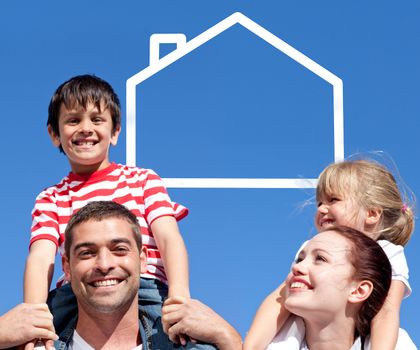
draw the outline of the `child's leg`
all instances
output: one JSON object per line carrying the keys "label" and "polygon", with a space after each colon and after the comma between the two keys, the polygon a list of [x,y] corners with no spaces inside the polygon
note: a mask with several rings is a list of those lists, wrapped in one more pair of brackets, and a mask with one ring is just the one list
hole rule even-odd
{"label": "child's leg", "polygon": [[142,313],[147,319],[150,323],[151,327],[157,319],[162,317],[162,306],[164,301],[167,297],[168,293],[168,289],[166,285],[158,280],[149,278],[141,278],[139,291],[138,296],[139,304],[139,308]]}
{"label": "child's leg", "polygon": [[47,303],[51,312],[53,315],[53,321],[55,329],[56,334],[59,334],[65,329],[69,322],[77,316],[78,312],[77,304],[77,300],[73,292],[70,284],[66,284],[62,286],[49,292],[48,297]]}
{"label": "child's leg", "polygon": [[194,349],[199,350],[217,350],[214,346],[207,344],[195,344],[189,341],[185,347],[172,343],[169,338],[163,330],[163,327],[161,322],[162,312],[162,305],[168,295],[168,289],[165,284],[155,279],[145,278],[141,278],[138,299],[139,297],[139,309],[141,314],[145,316],[148,325],[147,327],[152,334],[152,349],[169,350],[179,349],[180,350],[190,350]]}

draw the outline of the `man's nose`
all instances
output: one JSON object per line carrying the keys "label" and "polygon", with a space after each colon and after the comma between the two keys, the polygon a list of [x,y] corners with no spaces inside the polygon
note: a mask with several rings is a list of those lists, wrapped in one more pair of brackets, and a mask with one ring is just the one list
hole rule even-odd
{"label": "man's nose", "polygon": [[106,273],[115,268],[115,262],[114,257],[110,251],[106,250],[101,250],[98,254],[96,258],[96,269],[102,273]]}

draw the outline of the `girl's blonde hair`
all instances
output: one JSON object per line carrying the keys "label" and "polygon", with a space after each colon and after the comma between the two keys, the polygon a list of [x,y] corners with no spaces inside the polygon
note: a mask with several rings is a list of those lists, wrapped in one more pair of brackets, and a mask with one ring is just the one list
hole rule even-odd
{"label": "girl's blonde hair", "polygon": [[372,209],[377,209],[381,210],[381,216],[378,234],[378,239],[384,239],[398,245],[405,245],[409,240],[414,229],[414,215],[412,206],[407,201],[407,199],[403,199],[400,190],[394,177],[389,170],[377,162],[370,160],[349,160],[332,164],[325,168],[319,177],[316,193],[317,202],[323,197],[339,194],[353,199],[361,206],[367,210]]}

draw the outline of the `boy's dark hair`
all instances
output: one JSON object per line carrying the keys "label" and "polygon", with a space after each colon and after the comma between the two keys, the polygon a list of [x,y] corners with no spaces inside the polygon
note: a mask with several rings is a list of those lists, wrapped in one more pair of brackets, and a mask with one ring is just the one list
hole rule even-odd
{"label": "boy's dark hair", "polygon": [[89,203],[83,207],[75,214],[71,217],[65,230],[65,234],[64,247],[67,258],[70,259],[70,250],[73,239],[73,232],[74,228],[83,223],[89,221],[99,222],[111,218],[116,218],[124,220],[131,224],[135,241],[140,253],[142,246],[142,239],[139,224],[136,216],[128,209],[122,205],[112,201],[95,201]]}
{"label": "boy's dark hair", "polygon": [[[59,137],[59,114],[62,103],[69,109],[79,106],[86,108],[88,103],[92,103],[101,112],[101,106],[110,111],[113,125],[112,133],[115,133],[121,124],[121,111],[119,98],[109,83],[94,75],[81,75],[73,77],[58,87],[51,99],[48,109],[48,118],[47,125],[51,126],[53,132]],[[59,150],[63,152],[61,145]]]}

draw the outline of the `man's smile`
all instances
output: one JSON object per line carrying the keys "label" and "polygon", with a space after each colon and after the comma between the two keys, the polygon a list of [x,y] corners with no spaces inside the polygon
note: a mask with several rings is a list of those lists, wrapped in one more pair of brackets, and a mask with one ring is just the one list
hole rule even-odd
{"label": "man's smile", "polygon": [[120,279],[108,279],[104,280],[99,280],[89,283],[89,285],[96,287],[105,287],[114,286],[122,282],[122,280]]}

